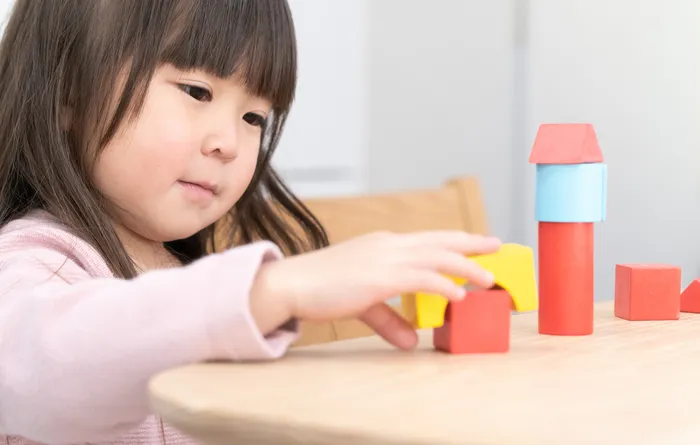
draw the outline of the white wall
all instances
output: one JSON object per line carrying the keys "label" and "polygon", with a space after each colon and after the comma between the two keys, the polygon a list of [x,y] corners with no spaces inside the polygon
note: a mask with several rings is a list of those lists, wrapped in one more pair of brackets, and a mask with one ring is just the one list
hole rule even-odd
{"label": "white wall", "polygon": [[[598,299],[611,299],[614,291],[614,267],[616,263],[632,262],[669,263],[683,267],[683,285],[700,276],[700,244],[697,230],[700,225],[700,3],[695,0],[590,0],[583,2],[552,0],[529,0],[528,107],[522,111],[527,120],[527,133],[517,149],[518,168],[524,169],[527,202],[533,202],[533,167],[522,162],[533,140],[539,123],[554,121],[589,121],[595,126],[606,161],[609,165],[608,220],[598,225],[596,233],[596,293]],[[536,243],[536,229],[531,205],[515,220],[528,224],[526,243]]]}
{"label": "white wall", "polygon": [[379,191],[438,186],[453,175],[477,175],[483,186],[492,231],[507,239],[512,237],[513,203],[512,122],[514,106],[514,0],[433,0],[428,3],[423,0],[382,0],[369,2],[369,103],[368,186],[371,191]]}
{"label": "white wall", "polygon": [[513,191],[515,187],[513,165],[510,159],[513,143],[512,123],[514,111],[514,0],[479,1],[434,0],[428,8],[422,0],[290,0],[296,26],[300,58],[298,95],[275,163],[296,192],[305,197],[438,186],[452,176],[469,174],[478,176],[483,185],[492,231],[505,238],[513,238]]}
{"label": "white wall", "polygon": [[275,158],[274,164],[296,193],[305,197],[331,195],[341,195],[366,191],[366,165],[368,92],[367,77],[367,0],[288,0],[295,22],[299,60],[297,96]]}
{"label": "white wall", "polygon": [[0,0],[0,26],[3,31],[6,23],[9,17],[9,15],[14,4],[14,0]]}

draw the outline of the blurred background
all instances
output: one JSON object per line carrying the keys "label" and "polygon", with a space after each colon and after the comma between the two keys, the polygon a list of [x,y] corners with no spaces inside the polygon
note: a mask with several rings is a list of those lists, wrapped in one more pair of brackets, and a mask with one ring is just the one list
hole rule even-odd
{"label": "blurred background", "polygon": [[[539,124],[549,122],[592,122],[609,167],[608,220],[596,226],[596,299],[612,299],[615,264],[628,262],[669,263],[683,267],[683,287],[700,275],[700,1],[694,0],[289,0],[296,23],[300,61],[297,99],[274,164],[301,197],[334,196],[433,187],[456,175],[475,175],[481,180],[492,232],[506,241],[538,246],[534,214],[534,167],[526,161]],[[0,0],[0,5],[8,11],[13,0]]]}
{"label": "blurred background", "polygon": [[505,240],[538,246],[534,215],[534,166],[526,162],[539,124],[547,122],[592,122],[609,167],[608,220],[596,226],[596,293],[599,300],[613,298],[615,264],[628,262],[669,263],[683,267],[683,287],[700,275],[700,2],[694,0],[407,0],[290,0],[297,27],[300,62],[298,98],[275,163],[301,196],[352,194],[437,186],[452,176],[469,174],[480,177],[492,231]]}

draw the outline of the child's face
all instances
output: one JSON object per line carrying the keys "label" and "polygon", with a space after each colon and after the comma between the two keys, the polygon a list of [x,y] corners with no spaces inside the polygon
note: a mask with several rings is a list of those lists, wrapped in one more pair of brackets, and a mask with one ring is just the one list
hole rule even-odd
{"label": "child's face", "polygon": [[212,77],[202,72],[184,73],[169,65],[157,70],[150,85],[142,111],[132,124],[126,124],[104,150],[95,166],[94,176],[97,186],[114,205],[116,223],[141,237],[161,242],[188,237],[216,221],[232,208],[250,183],[256,166],[262,130],[261,123],[270,114],[271,106],[266,100],[249,96],[235,80]]}

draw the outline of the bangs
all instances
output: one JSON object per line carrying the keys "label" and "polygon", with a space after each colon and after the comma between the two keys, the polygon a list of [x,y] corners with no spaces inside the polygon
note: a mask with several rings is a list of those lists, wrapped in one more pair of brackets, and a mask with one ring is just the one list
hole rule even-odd
{"label": "bangs", "polygon": [[292,17],[285,1],[277,0],[181,0],[178,4],[173,18],[165,34],[164,47],[160,56],[161,62],[171,64],[182,70],[201,69],[212,75],[223,78],[234,76],[241,81],[250,94],[270,101],[275,109],[287,111],[293,101],[296,82],[296,46]]}

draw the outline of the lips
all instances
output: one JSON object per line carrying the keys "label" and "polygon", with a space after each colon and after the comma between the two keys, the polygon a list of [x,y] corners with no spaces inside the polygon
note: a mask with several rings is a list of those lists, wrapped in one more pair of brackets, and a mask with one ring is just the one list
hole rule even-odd
{"label": "lips", "polygon": [[210,192],[213,194],[217,194],[217,187],[213,184],[203,181],[190,181],[180,180],[179,182],[184,185],[192,187],[197,187]]}

